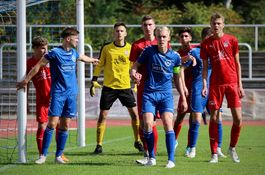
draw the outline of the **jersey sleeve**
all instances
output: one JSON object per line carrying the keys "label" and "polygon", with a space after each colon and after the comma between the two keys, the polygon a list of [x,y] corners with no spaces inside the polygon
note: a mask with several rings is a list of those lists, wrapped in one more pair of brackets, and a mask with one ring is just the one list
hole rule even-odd
{"label": "jersey sleeve", "polygon": [[239,51],[238,41],[234,36],[233,41],[233,55],[236,55]]}
{"label": "jersey sleeve", "polygon": [[54,50],[53,49],[51,50],[46,54],[44,55],[44,59],[45,58],[49,61],[53,60],[56,56],[56,54]]}
{"label": "jersey sleeve", "polygon": [[137,61],[139,64],[147,64],[147,59],[148,61],[147,57],[148,59],[149,50],[151,49],[151,45],[150,47],[146,47],[142,52],[138,58]]}
{"label": "jersey sleeve", "polygon": [[94,70],[93,76],[97,76],[98,77],[100,75],[101,71],[103,68],[105,64],[106,58],[106,53],[107,51],[106,46],[105,44],[101,50],[99,59],[100,61],[98,65],[97,64]]}
{"label": "jersey sleeve", "polygon": [[207,46],[205,42],[204,41],[201,45],[200,54],[201,59],[204,60],[208,60],[208,56],[209,57],[207,53],[207,47],[205,46]]}
{"label": "jersey sleeve", "polygon": [[131,62],[136,62],[138,57],[140,54],[138,47],[135,43],[133,43],[131,49],[129,59]]}

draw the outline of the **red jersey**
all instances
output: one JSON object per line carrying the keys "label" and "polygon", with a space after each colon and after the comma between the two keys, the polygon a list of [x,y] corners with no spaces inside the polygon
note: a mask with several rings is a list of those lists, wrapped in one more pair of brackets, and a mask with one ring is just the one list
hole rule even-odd
{"label": "red jersey", "polygon": [[[41,67],[39,71],[32,79],[34,86],[36,90],[36,104],[42,103],[49,103],[50,99],[51,78],[50,69],[48,65]],[[33,57],[27,60],[27,73],[29,73],[32,68],[37,64],[39,60],[35,59]]]}
{"label": "red jersey", "polygon": [[[152,40],[154,41],[146,40],[143,38],[141,38],[133,43],[131,49],[129,60],[133,62],[136,62],[139,56],[146,47],[153,45],[157,45],[157,39]],[[138,90],[143,90],[144,88],[144,82],[146,78],[147,75],[146,70],[144,65],[141,65],[141,66],[138,71],[141,75],[142,73],[142,78],[140,82],[140,85],[138,86]]]}
{"label": "red jersey", "polygon": [[201,47],[200,55],[203,60],[208,60],[209,57],[211,65],[212,66],[212,70],[210,82],[211,85],[238,84],[237,70],[235,58],[235,56],[239,51],[237,38],[231,35],[225,34],[220,38],[218,40],[211,36],[202,42]]}
{"label": "red jersey", "polygon": [[[187,67],[184,72],[185,76],[185,82],[186,86],[190,93],[191,90],[192,78],[192,69],[191,67]],[[190,50],[198,46],[199,45],[190,45],[190,48],[186,50],[185,50],[181,48],[178,50],[178,54],[179,53],[181,57],[187,56]]]}

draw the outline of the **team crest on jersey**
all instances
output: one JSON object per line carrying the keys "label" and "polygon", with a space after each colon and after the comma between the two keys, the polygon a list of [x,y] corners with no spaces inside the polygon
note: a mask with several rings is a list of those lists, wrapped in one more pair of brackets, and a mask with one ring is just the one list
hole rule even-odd
{"label": "team crest on jersey", "polygon": [[127,50],[124,52],[126,56],[129,56],[129,51]]}
{"label": "team crest on jersey", "polygon": [[165,64],[168,68],[172,63],[170,60],[166,60],[165,63]]}
{"label": "team crest on jersey", "polygon": [[226,41],[223,43],[224,47],[228,47],[229,43],[230,42]]}
{"label": "team crest on jersey", "polygon": [[76,58],[73,54],[71,57],[71,60],[74,62],[76,62]]}

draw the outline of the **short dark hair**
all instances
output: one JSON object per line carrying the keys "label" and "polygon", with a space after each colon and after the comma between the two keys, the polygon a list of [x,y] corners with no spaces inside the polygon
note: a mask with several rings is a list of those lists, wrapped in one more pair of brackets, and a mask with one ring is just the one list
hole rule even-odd
{"label": "short dark hair", "polygon": [[183,33],[187,32],[188,33],[192,36],[192,29],[189,27],[183,27],[185,28],[181,28],[178,32],[178,36],[179,36]]}
{"label": "short dark hair", "polygon": [[117,27],[121,26],[125,27],[126,31],[127,29],[127,27],[125,23],[121,22],[118,22],[114,24],[114,29]]}
{"label": "short dark hair", "polygon": [[39,36],[37,36],[33,38],[32,43],[32,47],[35,48],[42,46],[48,45],[48,40],[46,38]]}
{"label": "short dark hair", "polygon": [[76,29],[72,27],[68,27],[64,29],[61,34],[61,38],[65,38],[69,36],[76,35],[80,34],[78,33],[80,32]]}
{"label": "short dark hair", "polygon": [[147,15],[143,16],[141,23],[142,21],[142,23],[148,20],[153,20],[155,22],[154,18],[150,15]]}
{"label": "short dark hair", "polygon": [[201,39],[203,40],[212,33],[211,28],[210,27],[206,27],[202,29],[201,34]]}

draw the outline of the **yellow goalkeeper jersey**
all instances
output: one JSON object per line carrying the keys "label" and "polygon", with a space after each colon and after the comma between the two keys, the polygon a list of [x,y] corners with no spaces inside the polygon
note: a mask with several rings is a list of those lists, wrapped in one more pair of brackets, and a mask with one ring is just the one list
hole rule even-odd
{"label": "yellow goalkeeper jersey", "polygon": [[129,59],[130,52],[131,48],[131,44],[130,44],[126,42],[124,46],[118,46],[114,44],[114,42],[102,46],[104,47],[101,49],[100,58],[100,63],[95,67],[93,76],[99,76],[101,72],[102,69],[104,73],[104,78],[103,85],[110,88],[115,89],[127,89],[131,87],[130,82],[130,76],[129,72],[132,65],[132,64]]}

